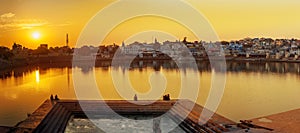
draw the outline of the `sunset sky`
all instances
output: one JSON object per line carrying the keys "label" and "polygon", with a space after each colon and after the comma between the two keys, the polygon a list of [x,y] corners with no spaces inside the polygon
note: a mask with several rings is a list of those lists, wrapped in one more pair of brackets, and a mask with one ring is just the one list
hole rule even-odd
{"label": "sunset sky", "polygon": [[[61,46],[65,45],[65,37],[67,32],[69,35],[69,41],[71,46],[75,45],[78,37],[84,27],[93,16],[102,9],[115,1],[113,0],[22,0],[6,0],[1,2],[0,7],[0,45],[3,46],[11,47],[14,42],[18,43],[30,48],[35,48],[42,43],[49,44],[49,46]],[[190,0],[186,1],[205,16],[221,40],[230,40],[241,39],[247,37],[261,37],[284,38],[300,38],[300,1],[298,0],[233,0]],[[160,18],[140,17],[135,19],[127,21],[112,30],[110,34],[104,40],[102,44],[110,44],[115,43],[119,44],[133,35],[142,31],[155,30],[163,31],[170,34],[172,37],[166,37],[166,35],[155,34],[151,35],[139,36],[140,41],[150,42],[155,36],[160,41],[175,38],[182,39],[185,35],[191,40],[196,40],[195,36],[188,30],[179,24]],[[111,12],[112,17],[122,11]],[[193,17],[185,16],[187,20],[193,21]],[[130,10],[130,6],[126,6],[123,11]],[[147,5],[138,5],[142,7],[147,7]]]}

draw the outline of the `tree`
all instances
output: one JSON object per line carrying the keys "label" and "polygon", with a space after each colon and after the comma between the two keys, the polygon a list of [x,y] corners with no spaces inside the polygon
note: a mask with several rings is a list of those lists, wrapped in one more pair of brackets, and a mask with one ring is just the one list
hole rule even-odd
{"label": "tree", "polygon": [[48,55],[48,54],[50,51],[46,48],[42,47],[38,47],[35,51],[34,49],[34,54],[39,55]]}
{"label": "tree", "polygon": [[6,60],[8,60],[12,58],[13,57],[13,53],[11,52],[9,48],[1,46],[0,47],[0,58]]}
{"label": "tree", "polygon": [[225,41],[221,41],[221,44],[224,45],[229,45],[229,42]]}

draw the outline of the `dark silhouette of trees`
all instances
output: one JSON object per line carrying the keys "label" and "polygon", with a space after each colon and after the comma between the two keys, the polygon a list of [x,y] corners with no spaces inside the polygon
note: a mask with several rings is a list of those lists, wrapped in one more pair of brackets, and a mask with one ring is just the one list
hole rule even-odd
{"label": "dark silhouette of trees", "polygon": [[47,48],[42,47],[38,47],[37,49],[33,51],[34,53],[32,54],[39,55],[48,55],[49,51]]}
{"label": "dark silhouette of trees", "polygon": [[11,52],[9,48],[1,46],[0,47],[0,59],[7,60],[11,59],[13,57],[13,53]]}
{"label": "dark silhouette of trees", "polygon": [[229,45],[229,42],[225,41],[221,41],[221,44],[224,45]]}

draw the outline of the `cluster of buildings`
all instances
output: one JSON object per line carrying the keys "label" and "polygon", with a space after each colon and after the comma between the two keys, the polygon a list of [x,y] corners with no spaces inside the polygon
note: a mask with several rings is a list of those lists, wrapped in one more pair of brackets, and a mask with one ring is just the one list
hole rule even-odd
{"label": "cluster of buildings", "polygon": [[215,42],[211,42],[199,41],[189,42],[185,37],[183,41],[176,41],[172,42],[168,41],[161,43],[156,40],[152,43],[145,43],[135,42],[127,45],[123,42],[121,46],[115,45],[104,46],[100,46],[97,56],[107,58],[112,57],[119,47],[122,54],[127,55],[137,55],[141,58],[150,57],[158,57],[162,56],[167,55],[173,58],[186,56],[191,55],[197,58],[204,58],[208,56],[215,56],[236,57],[255,58],[278,59],[292,59],[298,59],[300,52],[300,40],[292,39],[276,39],[274,40],[270,38],[246,38],[241,40],[226,42],[228,41]]}
{"label": "cluster of buildings", "polygon": [[116,52],[120,52],[124,55],[136,55],[140,58],[162,58],[167,56],[172,58],[176,58],[188,56],[193,56],[196,58],[204,58],[210,56],[240,57],[249,58],[281,59],[298,59],[300,54],[300,40],[292,39],[282,39],[260,38],[246,38],[241,40],[235,41],[208,42],[202,41],[197,41],[191,42],[187,41],[187,38],[184,38],[181,42],[180,40],[174,41],[166,41],[161,43],[156,40],[156,38],[154,42],[150,43],[133,42],[133,43],[127,45],[123,42],[120,46],[115,44],[106,46],[102,45],[98,47],[92,46],[85,46],[78,48],[70,48],[69,46],[57,47],[50,47],[49,49],[47,44],[41,44],[38,48],[34,50],[26,48],[19,44],[14,43],[10,52],[16,57],[43,56],[62,56],[66,55],[73,56],[96,56],[99,58],[112,58]]}
{"label": "cluster of buildings", "polygon": [[33,57],[39,56],[40,57],[55,56],[72,55],[74,49],[71,48],[67,46],[59,47],[48,47],[48,44],[41,44],[36,48],[38,49],[31,49],[24,47],[20,44],[14,43],[12,46],[11,52],[14,56],[16,58]]}
{"label": "cluster of buildings", "polygon": [[271,59],[284,59],[282,58],[289,59],[293,58],[297,60],[300,54],[300,40],[292,39],[276,39],[274,40],[270,38],[246,38],[238,41],[225,42],[221,42],[222,46],[224,47],[224,51],[226,55],[239,56],[243,56],[247,58],[256,57]]}

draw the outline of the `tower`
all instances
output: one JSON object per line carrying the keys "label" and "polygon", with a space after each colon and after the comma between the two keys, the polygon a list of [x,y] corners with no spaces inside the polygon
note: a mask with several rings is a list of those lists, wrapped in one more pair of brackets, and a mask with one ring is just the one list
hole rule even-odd
{"label": "tower", "polygon": [[155,38],[154,43],[157,44],[158,43],[157,38]]}
{"label": "tower", "polygon": [[68,32],[66,35],[66,46],[68,47],[69,40],[68,36]]}
{"label": "tower", "polygon": [[122,47],[125,47],[125,44],[123,40],[122,45]]}

